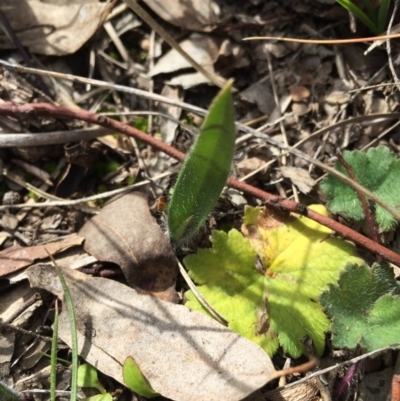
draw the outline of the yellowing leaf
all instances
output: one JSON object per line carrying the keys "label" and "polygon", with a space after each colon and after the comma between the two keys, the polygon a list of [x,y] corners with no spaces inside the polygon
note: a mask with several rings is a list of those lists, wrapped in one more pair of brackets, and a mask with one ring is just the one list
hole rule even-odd
{"label": "yellowing leaf", "polygon": [[[189,270],[189,274],[196,283],[201,284],[198,288],[201,293],[213,307],[219,313],[229,322],[229,327],[233,330],[258,344],[271,356],[279,346],[277,339],[270,340],[263,336],[256,335],[256,327],[258,319],[257,309],[262,300],[264,285],[264,277],[255,268],[256,255],[250,245],[249,241],[236,230],[231,230],[228,234],[221,231],[213,231],[212,239],[214,250],[200,249],[197,254],[187,256],[184,261]],[[187,299],[186,306],[207,313],[190,290],[186,294]]]}
{"label": "yellowing leaf", "polygon": [[[360,259],[354,256],[355,250],[351,243],[332,237],[330,230],[304,217],[296,217],[270,210],[246,207],[242,230],[248,238],[244,238],[238,231],[232,230],[228,233],[213,231],[213,250],[200,250],[197,254],[186,257],[185,262],[191,276],[199,285],[198,289],[215,310],[227,320],[231,329],[260,345],[270,355],[274,354],[280,345],[293,357],[299,357],[304,351],[301,339],[307,335],[313,339],[318,355],[323,352],[326,332],[330,324],[318,301],[318,297],[327,287],[328,283],[336,283],[340,272],[348,262],[363,263]],[[187,296],[187,306],[193,309],[205,311],[189,290]],[[254,267],[257,253],[263,263],[265,275]],[[320,206],[313,208],[322,213],[327,212]]]}
{"label": "yellowing leaf", "polygon": [[[317,300],[318,296],[326,289],[328,284],[336,282],[340,272],[348,262],[363,263],[360,259],[355,256],[355,248],[351,243],[332,236],[331,230],[303,216],[293,217],[267,207],[256,216],[256,209],[248,207],[245,211],[244,223],[242,229],[249,239],[260,258],[266,270],[265,302],[269,317],[271,329],[278,334],[279,341],[285,351],[297,358],[302,352],[301,338],[307,335],[313,339],[318,355],[323,352],[325,340],[325,333],[328,329],[329,322]],[[312,209],[326,215],[326,210],[323,206],[315,205]]]}

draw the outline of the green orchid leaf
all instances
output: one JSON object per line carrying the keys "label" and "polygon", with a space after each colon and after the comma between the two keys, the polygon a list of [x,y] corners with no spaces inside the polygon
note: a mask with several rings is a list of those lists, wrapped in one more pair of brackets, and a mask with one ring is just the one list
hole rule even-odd
{"label": "green orchid leaf", "polygon": [[[386,147],[381,146],[379,147],[370,149],[367,153],[356,151],[347,151],[343,152],[343,157],[352,169],[359,184],[365,187],[376,194],[379,198],[392,207],[397,208],[400,206],[400,159]],[[365,217],[361,203],[357,194],[351,187],[334,177],[329,175],[321,183],[321,188],[327,195],[330,199],[327,204],[329,210],[334,213],[338,213],[357,221],[362,221]],[[388,212],[380,206],[376,204],[375,209],[375,215],[376,221],[383,231],[389,231],[396,224],[396,219]],[[347,170],[337,161],[335,168],[339,171],[348,176]]]}
{"label": "green orchid leaf", "polygon": [[390,8],[391,0],[381,0],[378,13],[378,19],[377,17],[378,22],[378,26],[379,32],[380,33],[384,32],[388,13]]}
{"label": "green orchid leaf", "polygon": [[[338,3],[344,8],[350,12],[355,16],[365,25],[373,32],[377,35],[378,35],[382,32],[379,32],[379,27],[372,21],[370,17],[363,12],[357,5],[350,0],[336,0],[337,4]],[[374,15],[374,13],[371,14]]]}
{"label": "green orchid leaf", "polygon": [[320,297],[320,301],[324,308],[325,312],[332,320],[331,328],[333,345],[337,348],[346,348],[354,349],[359,344],[368,351],[373,351],[400,341],[400,288],[395,279],[393,271],[386,263],[372,265],[372,270],[364,265],[348,264],[340,276],[338,283],[329,287]]}
{"label": "green orchid leaf", "polygon": [[79,366],[78,370],[77,385],[84,388],[95,388],[102,394],[106,393],[105,389],[100,382],[98,378],[97,370],[93,366],[89,364],[83,364]]}
{"label": "green orchid leaf", "polygon": [[195,235],[206,219],[217,201],[229,175],[235,148],[235,141],[236,133],[235,128],[233,103],[231,93],[232,80],[222,90],[212,104],[204,122],[197,140],[186,157],[174,188],[170,204],[168,208],[168,230],[172,244],[179,244],[188,240]]}
{"label": "green orchid leaf", "polygon": [[149,398],[155,397],[159,395],[151,387],[145,377],[144,377],[135,361],[132,357],[127,357],[124,363],[123,368],[123,378],[126,385],[130,389],[141,396]]}

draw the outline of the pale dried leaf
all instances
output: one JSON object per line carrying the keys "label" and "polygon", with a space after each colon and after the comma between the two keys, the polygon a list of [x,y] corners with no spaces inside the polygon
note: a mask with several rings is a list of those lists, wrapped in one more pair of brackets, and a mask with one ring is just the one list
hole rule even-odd
{"label": "pale dried leaf", "polygon": [[[204,67],[212,67],[219,55],[219,47],[215,40],[211,37],[195,33],[193,34],[187,39],[179,43],[180,47],[194,59],[199,64]],[[149,76],[154,76],[163,73],[169,73],[177,71],[181,69],[193,67],[174,49],[171,49],[170,51],[160,58],[149,72]]]}
{"label": "pale dried leaf", "polygon": [[0,296],[0,319],[3,321],[7,321],[15,312],[19,311],[25,302],[34,295],[37,291],[29,287],[28,283],[26,281],[19,286],[15,286],[11,291],[3,292]]}
{"label": "pale dried leaf", "polygon": [[280,169],[283,176],[290,179],[294,185],[296,185],[300,191],[306,194],[310,192],[316,183],[314,179],[312,178],[307,170],[299,168],[287,166],[282,166]]}
{"label": "pale dried leaf", "polygon": [[[249,157],[237,163],[236,167],[240,177],[242,177],[258,169],[267,163],[263,160],[257,157]],[[267,169],[267,167],[266,166],[263,170],[264,173]]]}
{"label": "pale dried leaf", "polygon": [[211,25],[218,23],[218,18],[214,10],[216,7],[213,1],[209,0],[195,0],[187,1],[165,0],[144,0],[145,3],[160,17],[164,20],[183,29],[199,31],[209,31],[212,27]]}
{"label": "pale dried leaf", "polygon": [[244,100],[251,103],[255,103],[260,111],[265,114],[270,115],[273,111],[275,107],[275,102],[272,90],[270,83],[265,81],[260,81],[253,85],[240,92],[240,97]]}
{"label": "pale dried leaf", "polygon": [[87,222],[78,233],[85,238],[84,250],[102,262],[111,262],[120,266],[130,286],[147,292],[162,299],[177,302],[177,296],[174,288],[177,275],[177,268],[175,256],[167,237],[163,232],[150,213],[147,201],[147,195],[139,192],[132,192],[116,198],[107,203],[100,213]]}
{"label": "pale dried leaf", "polygon": [[[66,250],[59,254],[54,254],[53,256],[57,264],[62,267],[67,267],[75,270],[82,268],[88,267],[99,261],[94,257],[89,255],[80,247],[74,247]],[[11,273],[4,277],[4,278],[8,280],[9,284],[15,284],[23,280],[27,280],[27,276],[25,270],[14,273]]]}
{"label": "pale dried leaf", "polygon": [[[150,296],[138,294],[135,290],[117,282],[99,277],[89,277],[81,273],[68,269],[62,269],[70,291],[75,309],[78,330],[79,354],[98,369],[122,383],[122,366],[127,356],[132,356],[154,390],[169,398],[178,401],[187,401],[240,400],[265,384],[275,372],[271,361],[261,348],[228,329],[206,315],[190,310],[184,306],[165,302]],[[43,265],[29,268],[28,274],[31,285],[44,288],[62,298],[62,289],[54,269],[50,266]],[[70,345],[70,332],[67,314],[63,312],[60,317],[59,337]],[[95,348],[106,357],[107,363],[92,352]]]}
{"label": "pale dried leaf", "polygon": [[[14,31],[18,33],[18,37],[24,47],[28,48],[33,53],[59,56],[76,52],[96,31],[104,17],[104,13],[108,4],[99,2],[95,0],[74,0],[59,4],[55,0],[46,2],[31,0],[18,1],[12,0],[1,0],[0,9],[5,15]],[[14,48],[14,45],[0,29],[0,49],[7,49]]]}
{"label": "pale dried leaf", "polygon": [[[178,76],[172,78],[168,83],[174,85],[180,86],[184,89],[189,89],[196,86],[203,84],[207,84],[210,82],[208,78],[204,76],[204,74],[197,72],[193,72],[195,73],[182,74]],[[219,78],[221,82],[225,82],[225,79],[220,76],[220,75],[215,73],[213,67],[209,68],[205,68],[208,70],[215,76]]]}
{"label": "pale dried leaf", "polygon": [[28,247],[13,246],[0,251],[0,277],[16,272],[32,264],[36,260],[49,258],[46,249],[52,254],[61,252],[73,246],[76,246],[82,244],[83,238],[76,235],[72,235],[61,241]]}

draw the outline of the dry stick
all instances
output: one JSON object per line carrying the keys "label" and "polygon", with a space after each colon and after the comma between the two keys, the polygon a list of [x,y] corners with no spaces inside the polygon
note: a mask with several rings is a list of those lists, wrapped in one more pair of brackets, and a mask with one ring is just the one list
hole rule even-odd
{"label": "dry stick", "polygon": [[[372,217],[366,200],[364,195],[358,191],[356,191],[357,195],[359,198],[368,224],[372,238],[377,244],[379,241],[376,229],[375,223]],[[340,162],[346,170],[351,178],[355,181],[357,181],[357,179],[352,168],[346,161],[341,154],[337,153],[336,156]]]}
{"label": "dry stick", "polygon": [[[56,118],[71,119],[78,119],[92,124],[96,124],[136,138],[180,161],[184,160],[185,154],[157,139],[133,127],[128,126],[117,121],[85,110],[71,109],[65,107],[42,103],[34,104],[27,104],[19,106],[12,103],[0,104],[0,115],[15,116],[31,116],[38,115]],[[292,212],[304,215],[317,222],[343,235],[351,240],[392,263],[400,267],[400,255],[330,218],[313,211],[298,203],[264,191],[230,177],[227,181],[227,185],[254,197]],[[346,180],[351,181],[348,176],[344,176]]]}
{"label": "dry stick", "polygon": [[243,41],[264,40],[275,40],[288,42],[308,44],[347,44],[369,42],[373,42],[385,39],[389,39],[400,38],[400,33],[384,35],[373,37],[360,38],[350,39],[340,39],[342,40],[336,39],[328,40],[308,39],[290,38],[269,36],[259,37],[252,37],[244,38]]}
{"label": "dry stick", "polygon": [[22,334],[30,336],[35,337],[35,338],[47,343],[51,343],[52,342],[52,338],[43,336],[31,331],[26,330],[8,323],[3,322],[0,318],[0,333],[2,329],[7,330],[9,330],[19,334]]}
{"label": "dry stick", "polygon": [[309,361],[298,366],[292,367],[291,367],[274,372],[271,376],[271,380],[284,376],[285,376],[302,373],[306,373],[316,367],[319,361],[315,358],[311,358],[310,361]]}
{"label": "dry stick", "polygon": [[[191,111],[205,117],[207,111],[201,108],[184,102],[173,100],[155,93],[151,93],[138,89],[120,85],[112,84],[98,80],[90,79],[72,75],[24,67],[16,65],[0,60],[0,64],[13,71],[43,75],[61,79],[65,79],[77,83],[91,84],[100,87],[137,95],[151,100],[158,101],[178,107],[181,107],[188,111]],[[256,137],[262,138],[268,143],[279,148],[284,149],[293,154],[317,166],[333,175],[356,190],[361,191],[376,203],[380,205],[400,221],[400,212],[395,208],[385,203],[373,193],[367,189],[362,187],[356,182],[354,182],[347,176],[300,151],[294,147],[288,147],[284,144],[243,124],[236,123],[237,128]],[[396,119],[400,118],[400,113],[395,113],[390,113],[354,117],[350,120],[345,120],[335,124],[334,126],[327,127],[319,131],[320,134],[327,131],[347,125],[351,123],[365,122],[382,118],[389,119]],[[8,109],[10,107],[7,103],[4,108]]]}
{"label": "dry stick", "polygon": [[10,324],[26,310],[35,303],[41,299],[41,294],[37,292],[37,293],[34,294],[25,302],[10,316],[6,319],[2,323]]}

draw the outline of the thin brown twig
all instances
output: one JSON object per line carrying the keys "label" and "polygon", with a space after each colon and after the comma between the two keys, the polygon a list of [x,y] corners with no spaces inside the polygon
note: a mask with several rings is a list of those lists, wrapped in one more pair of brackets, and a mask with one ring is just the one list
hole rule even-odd
{"label": "thin brown twig", "polygon": [[26,310],[35,303],[41,300],[41,294],[38,292],[36,292],[15,311],[14,312],[13,314],[3,321],[3,323],[8,324],[10,324]]}
{"label": "thin brown twig", "polygon": [[[9,103],[0,104],[0,115],[15,116],[42,116],[66,119],[78,119],[93,124],[97,124],[102,126],[127,135],[132,136],[163,152],[179,161],[184,161],[185,154],[157,139],[135,128],[85,110],[79,109],[72,109],[45,103],[18,105],[9,102]],[[346,226],[330,218],[313,211],[298,203],[287,199],[282,199],[277,195],[272,194],[230,177],[227,182],[228,186],[236,189],[261,200],[267,202],[295,213],[302,214],[344,236],[388,261],[400,267],[400,255],[390,250]]]}
{"label": "thin brown twig", "polygon": [[0,319],[0,332],[3,328],[5,330],[9,330],[19,334],[22,334],[34,337],[38,339],[47,343],[51,343],[52,342],[52,338],[43,336],[34,332],[30,331],[24,329],[2,321]]}
{"label": "thin brown twig", "polygon": [[400,401],[400,375],[398,375],[394,374],[392,380],[392,392],[391,401]]}
{"label": "thin brown twig", "polygon": [[373,42],[385,39],[392,39],[400,37],[400,33],[395,33],[397,34],[384,35],[373,37],[358,38],[348,39],[331,39],[326,40],[312,39],[306,39],[278,37],[271,36],[259,37],[248,37],[243,39],[244,41],[263,40],[273,40],[289,42],[297,43],[310,44],[323,44],[327,45],[332,44],[347,44],[369,42]]}
{"label": "thin brown twig", "polygon": [[[369,208],[366,199],[364,195],[358,191],[356,191],[357,195],[360,200],[370,231],[372,239],[377,243],[379,243],[378,235],[376,229],[376,225]],[[353,170],[343,157],[339,152],[336,156],[340,162],[346,170],[351,178],[355,181],[358,182]],[[380,257],[378,261],[380,261]]]}

